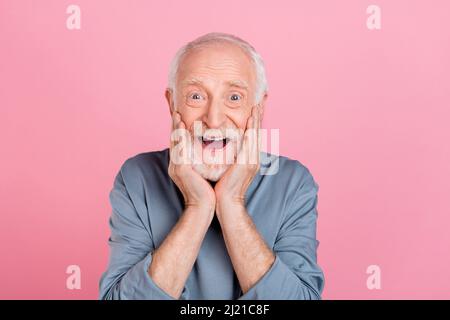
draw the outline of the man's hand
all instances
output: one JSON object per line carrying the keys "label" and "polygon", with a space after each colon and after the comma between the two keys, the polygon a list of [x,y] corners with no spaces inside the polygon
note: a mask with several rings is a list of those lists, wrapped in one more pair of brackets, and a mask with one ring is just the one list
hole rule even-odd
{"label": "man's hand", "polygon": [[[152,261],[147,272],[158,287],[175,299],[180,298],[186,281],[198,256],[199,251],[205,235],[214,216],[215,204],[215,195],[214,191],[207,181],[192,169],[191,158],[191,138],[179,114],[175,111],[172,116],[173,123],[170,150],[170,161],[168,171],[170,177],[182,192],[186,206],[179,220],[161,244],[152,254]],[[177,138],[175,142],[173,138]]]}
{"label": "man's hand", "polygon": [[245,195],[248,188],[260,168],[259,157],[260,146],[259,133],[261,110],[259,106],[254,106],[248,121],[241,148],[238,154],[236,163],[231,166],[215,186],[216,202],[216,214],[220,224],[226,246],[243,293],[245,293],[258,282],[269,269],[275,261],[275,255],[267,245],[254,224],[245,207]]}
{"label": "man's hand", "polygon": [[175,111],[172,115],[173,131],[170,147],[170,161],[168,171],[170,177],[178,187],[183,195],[186,207],[195,207],[204,209],[209,212],[213,216],[216,204],[216,197],[214,191],[209,183],[192,168],[191,157],[192,143],[191,138],[179,113]]}
{"label": "man's hand", "polygon": [[216,197],[216,213],[221,214],[225,207],[234,206],[245,207],[245,195],[247,190],[253,179],[258,172],[260,165],[259,160],[260,138],[259,140],[260,117],[261,110],[259,105],[252,107],[252,111],[247,123],[246,129],[243,136],[241,149],[239,150],[236,161],[226,172],[217,183],[214,190]]}

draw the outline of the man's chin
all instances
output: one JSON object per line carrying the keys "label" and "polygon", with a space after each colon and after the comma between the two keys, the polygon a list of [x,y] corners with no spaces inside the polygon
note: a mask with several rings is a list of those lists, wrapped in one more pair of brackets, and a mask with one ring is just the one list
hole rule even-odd
{"label": "man's chin", "polygon": [[197,164],[193,164],[193,169],[205,179],[213,182],[217,182],[225,173],[229,167],[231,165],[215,165]]}

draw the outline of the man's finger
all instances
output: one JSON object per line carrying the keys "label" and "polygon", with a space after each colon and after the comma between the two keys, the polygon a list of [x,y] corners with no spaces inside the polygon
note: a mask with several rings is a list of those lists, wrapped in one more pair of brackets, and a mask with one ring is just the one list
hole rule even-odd
{"label": "man's finger", "polygon": [[237,161],[239,164],[247,164],[249,163],[251,147],[252,141],[251,143],[252,130],[254,130],[255,122],[255,106],[253,106],[251,112],[251,113],[247,121],[246,128],[246,129],[243,134],[242,138],[241,149],[240,149],[238,154]]}
{"label": "man's finger", "polygon": [[189,157],[190,152],[189,143],[190,137],[187,131],[184,123],[181,119],[181,115],[177,112],[175,110],[172,114],[172,129],[170,143],[171,154],[172,156],[170,160],[176,164],[185,164]]}
{"label": "man's finger", "polygon": [[258,105],[253,107],[251,117],[251,121],[249,121],[250,126],[248,130],[247,135],[248,135],[246,144],[247,162],[249,164],[258,164],[259,160],[259,112]]}
{"label": "man's finger", "polygon": [[176,129],[178,124],[181,120],[181,117],[179,113],[175,111],[172,114],[172,130]]}
{"label": "man's finger", "polygon": [[249,164],[256,164],[258,163],[259,153],[259,111],[258,106],[255,106],[253,112],[254,112],[253,119],[253,126],[251,134],[249,152]]}
{"label": "man's finger", "polygon": [[172,149],[174,147],[175,143],[173,136],[173,132],[176,128],[177,123],[176,122],[176,116],[177,112],[175,111],[171,113],[171,125],[170,142],[170,149]]}
{"label": "man's finger", "polygon": [[257,150],[258,162],[259,160],[259,154],[261,147],[261,136],[260,132],[261,124],[261,117],[262,113],[261,106],[259,103],[257,106],[257,119],[256,123],[257,137]]}

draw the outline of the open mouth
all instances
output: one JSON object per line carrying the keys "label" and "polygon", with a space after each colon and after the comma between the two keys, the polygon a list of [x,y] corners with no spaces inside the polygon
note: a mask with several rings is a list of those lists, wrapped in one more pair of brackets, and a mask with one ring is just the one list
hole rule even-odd
{"label": "open mouth", "polygon": [[198,138],[202,143],[203,148],[220,149],[225,148],[228,143],[231,140],[228,138],[207,138],[202,136]]}

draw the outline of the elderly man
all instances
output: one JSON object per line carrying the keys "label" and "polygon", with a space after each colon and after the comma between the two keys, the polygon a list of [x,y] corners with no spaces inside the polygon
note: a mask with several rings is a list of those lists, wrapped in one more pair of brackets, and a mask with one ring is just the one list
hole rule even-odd
{"label": "elderly man", "polygon": [[112,209],[109,265],[100,282],[100,299],[319,299],[324,285],[323,273],[317,264],[316,254],[318,243],[316,239],[317,197],[318,186],[307,168],[297,161],[279,156],[276,174],[261,174],[260,155],[268,155],[259,151],[259,129],[267,97],[267,85],[263,60],[251,45],[239,38],[228,34],[211,33],[194,40],[180,49],[172,62],[166,95],[172,119],[171,149],[140,154],[127,160],[117,175],[110,196]]}

